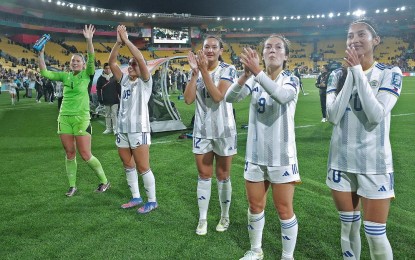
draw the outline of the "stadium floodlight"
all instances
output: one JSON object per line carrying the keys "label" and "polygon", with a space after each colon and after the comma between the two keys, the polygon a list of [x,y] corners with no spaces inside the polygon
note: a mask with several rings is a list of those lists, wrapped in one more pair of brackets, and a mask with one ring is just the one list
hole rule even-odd
{"label": "stadium floodlight", "polygon": [[96,10],[94,9],[96,8],[92,7],[89,9],[93,12]]}
{"label": "stadium floodlight", "polygon": [[221,17],[217,17],[217,21],[220,21],[221,19]]}
{"label": "stadium floodlight", "polygon": [[262,15],[260,18],[259,16],[259,20],[262,21],[263,19]]}
{"label": "stadium floodlight", "polygon": [[317,13],[316,18],[320,18],[320,15],[318,14]]}
{"label": "stadium floodlight", "polygon": [[61,2],[59,1],[56,2],[57,5],[61,5]]}
{"label": "stadium floodlight", "polygon": [[329,13],[328,17],[331,18],[335,15],[333,13]]}
{"label": "stadium floodlight", "polygon": [[248,18],[245,20],[249,21],[250,19],[250,17],[246,17]]}
{"label": "stadium floodlight", "polygon": [[350,16],[350,12],[347,12],[346,15],[349,16]]}
{"label": "stadium floodlight", "polygon": [[379,9],[376,9],[375,13],[378,13],[376,14],[380,13],[380,10]]}
{"label": "stadium floodlight", "polygon": [[291,16],[290,19],[293,20],[294,18],[294,16]]}
{"label": "stadium floodlight", "polygon": [[242,21],[245,21],[246,18],[244,17],[242,17]]}
{"label": "stadium floodlight", "polygon": [[301,17],[299,14],[297,17],[298,20],[302,18]]}
{"label": "stadium floodlight", "polygon": [[405,11],[406,9],[405,5],[404,7],[403,5],[401,8],[401,11]]}
{"label": "stadium floodlight", "polygon": [[137,17],[139,15],[136,13],[135,12],[134,17]]}
{"label": "stadium floodlight", "polygon": [[282,18],[285,20],[288,18],[285,16]]}
{"label": "stadium floodlight", "polygon": [[253,20],[256,21],[256,17],[253,17]]}
{"label": "stadium floodlight", "polygon": [[77,9],[80,10],[81,8],[80,4],[79,6],[78,4]]}
{"label": "stadium floodlight", "polygon": [[68,6],[71,8],[73,8],[73,4],[72,3]]}
{"label": "stadium floodlight", "polygon": [[232,21],[235,21],[235,17],[232,17]]}
{"label": "stadium floodlight", "polygon": [[242,19],[239,17],[236,19],[239,21]]}
{"label": "stadium floodlight", "polygon": [[272,16],[272,20],[275,20],[275,16]]}
{"label": "stadium floodlight", "polygon": [[85,12],[86,8],[85,6],[84,6],[82,6],[82,10],[84,10]]}
{"label": "stadium floodlight", "polygon": [[388,12],[388,9],[386,7],[383,11],[384,13]]}
{"label": "stadium floodlight", "polygon": [[341,14],[340,12],[338,13],[337,14],[338,17],[342,15]]}
{"label": "stadium floodlight", "polygon": [[313,15],[310,17],[314,19],[316,17]]}
{"label": "stadium floodlight", "polygon": [[323,14],[322,13],[321,18],[325,18],[325,14]]}
{"label": "stadium floodlight", "polygon": [[114,10],[113,15],[117,15],[117,11],[115,11]]}
{"label": "stadium floodlight", "polygon": [[157,16],[154,14],[153,13],[151,17],[154,18]]}
{"label": "stadium floodlight", "polygon": [[278,16],[275,18],[278,20],[281,18]]}
{"label": "stadium floodlight", "polygon": [[400,11],[400,10],[399,6],[397,9],[396,7],[396,11]]}
{"label": "stadium floodlight", "polygon": [[312,17],[309,15],[307,15],[307,19],[310,19]]}
{"label": "stadium floodlight", "polygon": [[53,0],[48,0],[49,3],[53,2],[51,1]]}
{"label": "stadium floodlight", "polygon": [[366,12],[363,10],[357,9],[359,10],[354,11],[353,14],[354,15],[359,17],[365,14]]}

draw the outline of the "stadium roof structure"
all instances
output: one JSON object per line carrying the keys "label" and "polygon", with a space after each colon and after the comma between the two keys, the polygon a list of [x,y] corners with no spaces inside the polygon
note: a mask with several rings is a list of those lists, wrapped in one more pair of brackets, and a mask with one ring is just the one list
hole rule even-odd
{"label": "stadium roof structure", "polygon": [[367,16],[373,18],[379,25],[383,31],[394,32],[398,33],[415,29],[415,6],[411,1],[407,1],[409,5],[392,7],[380,9],[345,11],[309,14],[308,15],[290,14],[279,16],[204,16],[185,13],[147,13],[100,8],[61,0],[3,0],[0,6],[0,11],[17,15],[66,22],[85,24],[91,23],[96,25],[113,26],[122,23],[129,27],[151,27],[155,26],[166,27],[197,27],[211,32],[248,33],[254,35],[257,30],[263,33],[278,31],[288,36],[322,34],[326,32],[344,34],[345,25],[360,16]]}

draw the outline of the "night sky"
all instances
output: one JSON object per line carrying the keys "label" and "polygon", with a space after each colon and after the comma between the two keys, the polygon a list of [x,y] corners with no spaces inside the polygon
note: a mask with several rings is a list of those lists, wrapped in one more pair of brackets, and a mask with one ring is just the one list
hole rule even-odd
{"label": "night sky", "polygon": [[359,8],[375,10],[377,8],[394,8],[406,5],[414,5],[414,0],[364,0],[360,1],[354,0],[238,0],[176,0],[82,0],[69,0],[69,2],[82,4],[94,7],[126,11],[149,13],[186,13],[194,15],[219,16],[253,16],[294,15],[315,14],[333,12],[342,12],[353,11]]}

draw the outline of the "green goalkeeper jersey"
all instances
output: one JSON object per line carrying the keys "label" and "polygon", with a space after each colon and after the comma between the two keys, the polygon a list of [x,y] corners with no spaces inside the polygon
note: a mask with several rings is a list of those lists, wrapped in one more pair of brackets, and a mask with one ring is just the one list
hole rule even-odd
{"label": "green goalkeeper jersey", "polygon": [[41,70],[41,74],[42,76],[54,81],[59,81],[63,82],[64,87],[63,94],[63,99],[59,114],[65,116],[82,116],[89,117],[90,115],[89,98],[88,87],[90,80],[90,76],[95,74],[95,55],[88,52],[88,57],[86,67],[86,69],[79,72],[78,74],[74,75],[73,72],[57,72],[49,71],[45,69]]}

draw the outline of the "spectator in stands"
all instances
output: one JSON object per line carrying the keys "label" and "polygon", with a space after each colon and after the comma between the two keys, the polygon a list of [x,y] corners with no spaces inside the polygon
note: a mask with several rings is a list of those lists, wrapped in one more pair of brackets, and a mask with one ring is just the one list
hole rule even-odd
{"label": "spectator in stands", "polygon": [[93,25],[85,26],[83,32],[87,45],[88,59],[86,64],[83,54],[74,54],[71,59],[70,64],[71,72],[57,72],[49,71],[46,66],[44,56],[45,46],[39,53],[39,65],[42,76],[51,80],[58,81],[62,81],[64,85],[64,97],[58,119],[58,133],[66,154],[66,171],[68,178],[70,187],[65,196],[71,197],[77,192],[76,181],[77,168],[76,155],[77,149],[82,158],[95,173],[99,179],[100,183],[95,191],[98,192],[105,192],[110,186],[110,182],[108,181],[100,162],[91,152],[91,130],[88,86],[90,79],[94,74],[95,69],[94,62],[95,57],[93,43],[92,41],[95,30]]}
{"label": "spectator in stands", "polygon": [[402,86],[402,73],[399,67],[387,66],[377,62],[374,58],[374,51],[381,41],[374,23],[367,19],[359,19],[349,25],[346,44],[345,68],[336,70],[331,73],[327,89],[327,120],[334,124],[330,145],[326,183],[332,191],[332,196],[340,217],[341,225],[341,244],[343,259],[360,259],[361,245],[360,231],[361,221],[360,207],[363,207],[363,220],[364,230],[369,246],[371,259],[393,259],[392,249],[386,234],[386,226],[390,205],[390,201],[394,196],[394,173],[391,148],[389,137],[391,117],[391,111],[396,103],[400,94]]}
{"label": "spectator in stands", "polygon": [[[298,167],[294,127],[294,118],[300,85],[299,79],[289,72],[284,70],[289,56],[289,41],[281,35],[272,35],[263,42],[262,57],[266,70],[261,69],[260,62],[261,58],[256,51],[245,47],[240,57],[244,69],[243,73],[231,87],[226,94],[226,102],[237,102],[251,94],[251,99],[250,103],[246,158],[244,175],[246,191],[249,204],[248,213],[248,230],[251,248],[241,259],[247,260],[254,259],[263,259],[262,244],[262,235],[265,223],[265,208],[268,189],[271,185],[274,205],[278,213],[281,226],[282,260],[294,259],[293,257],[298,231],[297,219],[293,209],[293,201],[295,184],[300,183],[300,178]],[[278,259],[274,255],[271,259]]]}
{"label": "spectator in stands", "polygon": [[316,87],[319,88],[320,102],[321,106],[322,118],[321,122],[325,122],[327,121],[326,116],[326,95],[328,79],[329,74],[328,73],[328,67],[327,65],[323,65],[321,71],[320,75],[319,75],[315,84]]}
{"label": "spectator in stands", "polygon": [[[120,206],[125,209],[134,207],[143,203],[139,190],[137,170],[143,180],[148,202],[138,209],[138,213],[143,214],[148,213],[154,210],[158,207],[156,196],[155,177],[150,167],[149,158],[149,147],[151,143],[149,115],[148,108],[148,104],[152,89],[152,78],[142,54],[139,50],[128,38],[126,27],[120,24],[117,28],[117,40],[112,49],[109,59],[109,64],[112,72],[115,78],[121,85],[121,95],[120,106],[117,123],[117,133],[116,144],[118,148],[118,152],[123,164],[125,171],[128,185],[132,195],[132,200]],[[123,73],[117,63],[117,58],[121,45],[126,45],[133,57],[129,60],[128,67],[128,74]]]}
{"label": "spectator in stands", "polygon": [[229,213],[231,199],[232,189],[230,177],[232,157],[237,153],[236,136],[236,127],[233,112],[232,104],[228,103],[224,100],[225,94],[227,90],[233,82],[236,76],[236,70],[234,66],[229,64],[224,63],[221,56],[223,51],[223,43],[221,39],[215,36],[208,36],[204,39],[202,50],[197,51],[197,57],[193,52],[189,52],[188,57],[188,61],[191,68],[190,78],[184,92],[184,99],[187,104],[191,104],[196,101],[196,107],[195,120],[193,134],[193,151],[198,172],[197,195],[199,210],[199,222],[196,230],[196,234],[201,235],[207,235],[207,216],[211,192],[211,179],[213,175],[214,167],[214,161],[216,161],[215,168],[221,212],[220,220],[216,227],[217,232],[223,232],[227,230],[230,224]]}
{"label": "spectator in stands", "polygon": [[303,87],[301,76],[301,75],[300,71],[298,67],[297,66],[294,70],[294,75],[299,79],[300,83],[300,88],[303,94],[303,95],[307,95],[309,93],[305,93]]}
{"label": "spectator in stands", "polygon": [[109,63],[104,63],[102,74],[98,79],[96,84],[98,100],[99,104],[104,106],[105,110],[105,114],[106,128],[103,134],[108,134],[112,133],[116,134],[116,127],[118,108],[120,101],[120,97],[121,87],[114,77],[109,65]]}

